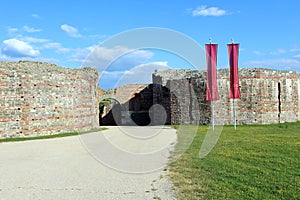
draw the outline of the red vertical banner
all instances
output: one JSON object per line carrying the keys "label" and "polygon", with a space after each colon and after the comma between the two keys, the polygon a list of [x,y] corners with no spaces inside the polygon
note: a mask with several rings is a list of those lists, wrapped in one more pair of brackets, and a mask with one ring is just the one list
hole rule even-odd
{"label": "red vertical banner", "polygon": [[206,53],[207,71],[207,83],[206,96],[206,100],[218,100],[219,98],[217,84],[217,72],[216,68],[217,62],[217,56],[218,44],[206,44]]}
{"label": "red vertical banner", "polygon": [[239,86],[238,67],[239,46],[239,45],[240,44],[228,44],[228,50],[230,69],[230,89],[229,98],[234,99],[239,98],[241,97],[240,92]]}

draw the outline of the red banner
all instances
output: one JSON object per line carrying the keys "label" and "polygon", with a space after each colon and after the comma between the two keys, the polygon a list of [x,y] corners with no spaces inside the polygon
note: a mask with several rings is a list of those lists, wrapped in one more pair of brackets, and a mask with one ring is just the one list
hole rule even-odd
{"label": "red banner", "polygon": [[230,91],[229,98],[235,99],[241,97],[240,92],[239,86],[238,69],[238,62],[239,48],[239,44],[228,44],[228,51],[230,67]]}
{"label": "red banner", "polygon": [[217,56],[218,44],[206,44],[206,53],[207,71],[207,83],[206,96],[206,100],[218,100],[219,98],[217,84],[217,73],[216,69],[217,61]]}

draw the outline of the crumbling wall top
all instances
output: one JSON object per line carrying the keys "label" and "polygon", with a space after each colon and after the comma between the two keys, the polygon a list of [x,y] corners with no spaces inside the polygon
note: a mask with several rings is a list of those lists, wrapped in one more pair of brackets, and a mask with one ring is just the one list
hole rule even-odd
{"label": "crumbling wall top", "polygon": [[7,62],[1,61],[0,63],[1,69],[5,69],[11,71],[15,71],[22,72],[25,74],[29,73],[33,73],[37,74],[38,73],[49,73],[54,72],[68,74],[75,74],[79,72],[84,72],[90,75],[91,76],[97,76],[98,78],[98,71],[95,69],[90,67],[76,68],[69,68],[61,67],[55,64],[43,62],[33,61],[22,60],[18,62]]}
{"label": "crumbling wall top", "polygon": [[[197,70],[181,69],[183,70],[167,69],[169,70],[159,71],[154,73],[152,77],[153,77],[153,83],[157,84],[166,85],[167,80],[177,80],[191,78],[201,79],[202,78],[206,78],[206,70]],[[267,77],[282,77],[299,78],[299,74],[297,72],[293,71],[283,70],[279,70],[263,68],[239,68],[239,76],[242,77],[264,78]],[[218,79],[228,79],[230,74],[230,70],[227,68],[225,69],[218,69],[217,72]]]}

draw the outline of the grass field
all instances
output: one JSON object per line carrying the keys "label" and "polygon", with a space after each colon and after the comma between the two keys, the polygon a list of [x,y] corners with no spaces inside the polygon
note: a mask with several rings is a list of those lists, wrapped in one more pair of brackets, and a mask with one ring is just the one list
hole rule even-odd
{"label": "grass field", "polygon": [[203,159],[199,159],[199,150],[208,128],[207,126],[199,126],[198,131],[189,149],[178,159],[170,164],[169,169],[171,173],[170,176],[175,188],[178,199],[183,200],[206,199],[255,199],[259,200],[264,199],[285,199],[289,200],[296,199],[300,200],[300,122],[271,125],[247,125],[239,126],[236,132],[232,126],[224,126],[223,131],[214,149]]}
{"label": "grass field", "polygon": [[73,132],[63,133],[48,135],[38,136],[30,137],[26,137],[8,138],[0,139],[0,143],[3,142],[12,142],[25,141],[30,140],[47,139],[56,138],[72,136],[77,135],[88,133],[104,130],[107,128],[100,128],[98,129],[94,129],[89,131],[79,132]]}

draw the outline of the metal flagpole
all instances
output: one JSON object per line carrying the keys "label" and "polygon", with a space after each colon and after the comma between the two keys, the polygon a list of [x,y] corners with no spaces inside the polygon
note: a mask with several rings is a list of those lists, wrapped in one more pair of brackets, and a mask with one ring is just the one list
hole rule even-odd
{"label": "metal flagpole", "polygon": [[214,132],[214,101],[211,101],[212,117],[212,129]]}
{"label": "metal flagpole", "polygon": [[[234,114],[233,112],[234,116],[234,128],[236,131],[236,102],[234,97],[233,100],[233,104]],[[233,45],[234,43],[234,39],[232,37],[231,41]]]}
{"label": "metal flagpole", "polygon": [[[211,104],[212,116],[212,129],[214,132],[214,102],[215,101],[211,100]],[[211,45],[212,43],[212,38],[209,38],[209,41]]]}
{"label": "metal flagpole", "polygon": [[236,131],[236,104],[235,99],[233,99],[233,103],[234,113],[234,128]]}

